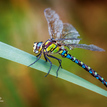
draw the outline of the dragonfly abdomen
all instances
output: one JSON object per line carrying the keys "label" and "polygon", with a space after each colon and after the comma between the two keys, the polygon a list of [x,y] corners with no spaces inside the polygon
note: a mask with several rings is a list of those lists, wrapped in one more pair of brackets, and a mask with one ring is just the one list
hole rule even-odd
{"label": "dragonfly abdomen", "polygon": [[70,55],[66,49],[59,51],[59,54],[63,57],[67,58],[71,60],[80,66],[87,71],[93,76],[99,80],[107,87],[107,82],[103,79],[105,78],[103,78],[95,71],[90,67],[89,66],[85,64],[81,61],[75,58],[74,56]]}

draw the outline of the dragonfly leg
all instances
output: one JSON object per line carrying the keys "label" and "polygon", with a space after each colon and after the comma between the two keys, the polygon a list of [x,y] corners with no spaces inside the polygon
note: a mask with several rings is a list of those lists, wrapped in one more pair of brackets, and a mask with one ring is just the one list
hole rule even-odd
{"label": "dragonfly leg", "polygon": [[45,60],[47,63],[47,59],[45,53],[43,53],[44,55]]}
{"label": "dragonfly leg", "polygon": [[49,74],[52,67],[52,62],[48,59],[44,53],[44,57],[47,59],[45,60],[48,60],[50,64],[50,66],[48,73],[45,75],[45,77]]}
{"label": "dragonfly leg", "polygon": [[55,57],[51,55],[47,55],[47,56],[55,59],[58,60],[59,64],[59,66],[56,72],[56,79],[58,77],[58,73],[60,66],[62,68],[61,64],[62,60]]}
{"label": "dragonfly leg", "polygon": [[32,63],[27,67],[29,67],[35,63],[39,60],[42,54],[42,52],[40,53],[36,56],[37,58],[37,60]]}

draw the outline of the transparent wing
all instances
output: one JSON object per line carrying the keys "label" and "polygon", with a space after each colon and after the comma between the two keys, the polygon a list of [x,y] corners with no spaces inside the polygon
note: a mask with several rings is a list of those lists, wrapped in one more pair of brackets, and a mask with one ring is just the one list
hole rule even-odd
{"label": "transparent wing", "polygon": [[66,46],[70,49],[77,48],[81,48],[90,50],[95,51],[103,51],[105,50],[94,45],[78,44],[80,40],[78,37],[80,36],[78,32],[72,25],[68,23],[64,23],[60,20],[58,15],[55,11],[50,9],[51,8],[48,8],[44,10],[44,14],[46,18],[48,25],[48,29],[50,37],[62,44],[62,46]]}
{"label": "transparent wing", "polygon": [[94,51],[105,51],[105,50],[101,48],[96,46],[97,45],[90,44],[92,45],[80,44],[64,44],[62,45],[69,47],[67,46],[72,46],[73,48],[77,47],[75,48],[81,48]]}
{"label": "transparent wing", "polygon": [[63,23],[63,28],[61,36],[59,40],[62,39],[60,42],[61,42],[63,46],[66,46],[70,49],[77,48],[81,48],[94,51],[105,51],[105,50],[96,46],[92,44],[90,45],[82,44],[78,44],[81,39],[77,38],[80,36],[78,32],[71,24],[67,23]]}
{"label": "transparent wing", "polygon": [[[70,24],[69,23],[63,23],[63,29],[61,34],[61,37],[60,38],[65,39],[65,41],[62,41],[63,44],[78,44],[80,40],[78,37],[80,36],[77,30]],[[69,49],[75,48],[74,47],[72,47],[72,45],[67,46],[69,47]],[[68,40],[66,40],[67,38]],[[74,38],[74,39],[73,39]],[[60,42],[61,42],[61,41]]]}
{"label": "transparent wing", "polygon": [[76,37],[80,36],[78,32],[71,24],[67,23],[63,23],[63,28],[61,36],[61,38],[78,38]]}
{"label": "transparent wing", "polygon": [[59,17],[57,13],[54,12],[56,11],[49,9],[51,8],[48,8],[44,10],[44,14],[46,18],[48,25],[48,29],[50,37],[56,39],[60,38],[61,33],[63,28],[63,24],[61,20],[59,20]]}

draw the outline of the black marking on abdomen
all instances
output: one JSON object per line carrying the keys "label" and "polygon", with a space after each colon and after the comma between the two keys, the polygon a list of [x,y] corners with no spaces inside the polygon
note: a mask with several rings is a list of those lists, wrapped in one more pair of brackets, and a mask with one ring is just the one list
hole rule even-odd
{"label": "black marking on abdomen", "polygon": [[65,57],[71,60],[80,66],[87,71],[93,76],[99,80],[107,87],[107,82],[95,71],[87,65],[85,64],[81,61],[77,59],[73,56],[67,53],[69,52],[65,49],[66,50],[62,50],[58,53],[63,57]]}

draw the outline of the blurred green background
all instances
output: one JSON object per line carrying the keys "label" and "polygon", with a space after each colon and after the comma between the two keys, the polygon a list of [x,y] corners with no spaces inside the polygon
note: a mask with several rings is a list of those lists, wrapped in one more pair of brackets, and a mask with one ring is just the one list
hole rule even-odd
{"label": "blurred green background", "polygon": [[[25,51],[29,53],[33,54],[32,49],[33,42],[38,41],[45,41],[49,38],[47,22],[44,16],[44,9],[50,7],[56,11],[59,15],[61,20],[65,23],[66,22],[70,23],[78,30],[80,34],[82,39],[80,43],[94,44],[106,50],[107,40],[107,1],[105,0],[0,0],[0,41],[8,44]],[[4,101],[0,103],[0,107],[107,107],[107,101],[106,97],[104,97],[81,87],[52,76],[48,75],[46,78],[44,77],[46,74],[36,70],[32,69],[20,64],[0,58],[0,98]],[[75,49],[72,51],[71,49],[70,53],[78,59],[82,61],[91,67],[99,73],[103,77],[107,80],[107,55],[106,51],[104,52],[93,52],[88,50],[80,49]],[[107,88],[100,82],[83,69],[74,63],[67,59],[62,58],[58,55],[54,56],[61,58],[63,62],[62,63],[63,68],[95,84],[104,89]],[[56,60],[51,59],[54,65],[58,65]],[[43,55],[42,58],[43,60]]]}

